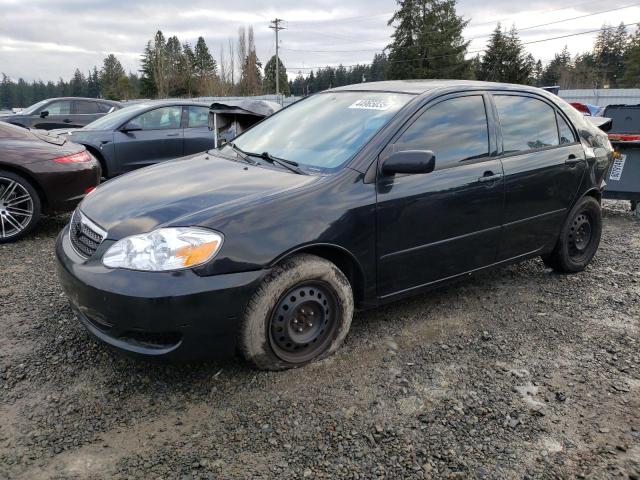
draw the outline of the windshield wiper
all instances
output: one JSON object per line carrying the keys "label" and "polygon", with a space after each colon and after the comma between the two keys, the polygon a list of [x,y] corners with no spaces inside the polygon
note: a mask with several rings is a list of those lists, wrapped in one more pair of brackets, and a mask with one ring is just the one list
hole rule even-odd
{"label": "windshield wiper", "polygon": [[300,169],[298,163],[293,161],[278,157],[272,156],[266,151],[261,154],[256,154],[247,152],[248,155],[256,156],[264,159],[268,161],[273,164],[277,164],[294,172],[301,175],[307,175],[307,173]]}
{"label": "windshield wiper", "polygon": [[254,156],[253,155],[243,151],[243,150],[238,147],[233,143],[229,142],[228,144],[238,155],[243,161],[252,165],[258,165],[258,162],[254,162],[256,161],[250,159],[250,156]]}

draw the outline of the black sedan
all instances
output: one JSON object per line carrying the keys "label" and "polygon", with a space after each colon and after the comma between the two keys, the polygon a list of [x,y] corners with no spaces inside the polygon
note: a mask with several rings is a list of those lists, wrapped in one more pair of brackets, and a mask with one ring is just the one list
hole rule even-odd
{"label": "black sedan", "polygon": [[96,121],[80,129],[67,129],[53,130],[51,134],[63,136],[86,147],[100,161],[104,177],[112,177],[142,167],[206,150],[214,147],[214,134],[209,128],[209,104],[185,101],[154,101],[133,104]]}
{"label": "black sedan", "polygon": [[0,122],[0,243],[17,240],[34,228],[38,221],[42,212],[64,212],[72,210],[98,184],[100,177],[100,168],[98,162],[81,146],[62,139],[54,139],[37,131],[32,131],[16,126]]}
{"label": "black sedan", "polygon": [[98,339],[121,350],[148,357],[185,358],[232,354],[236,349],[257,366],[268,370],[296,367],[336,352],[349,330],[354,309],[370,307],[424,291],[481,270],[538,256],[560,273],[584,270],[597,251],[602,229],[600,204],[604,175],[614,154],[607,136],[564,101],[540,89],[519,85],[436,80],[366,83],[327,91],[297,102],[256,125],[220,149],[159,165],[105,183],[81,203],[56,245],[59,278],[81,322]]}
{"label": "black sedan", "polygon": [[0,115],[0,120],[9,123],[23,127],[47,130],[59,128],[72,128],[84,126],[112,112],[121,108],[121,104],[114,101],[90,98],[69,97],[43,100],[14,114]]}

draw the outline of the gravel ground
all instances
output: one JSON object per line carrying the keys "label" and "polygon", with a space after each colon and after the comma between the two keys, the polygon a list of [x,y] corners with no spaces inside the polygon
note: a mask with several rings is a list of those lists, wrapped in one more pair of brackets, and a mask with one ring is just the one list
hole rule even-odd
{"label": "gravel ground", "polygon": [[258,373],[238,360],[194,365],[151,365],[119,356],[93,341],[74,318],[55,279],[53,244],[67,217],[46,218],[34,234],[22,242],[0,247],[0,478],[158,478],[177,479],[274,478],[640,478],[640,222],[627,212],[625,203],[606,203],[603,243],[593,264],[583,273],[569,276],[553,274],[537,260],[470,277],[453,286],[357,315],[345,346],[332,358],[299,370],[280,373]]}

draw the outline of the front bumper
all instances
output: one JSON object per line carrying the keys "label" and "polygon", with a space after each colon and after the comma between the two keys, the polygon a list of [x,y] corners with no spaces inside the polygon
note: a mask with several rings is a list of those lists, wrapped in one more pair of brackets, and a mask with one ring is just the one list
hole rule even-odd
{"label": "front bumper", "polygon": [[91,334],[103,342],[122,351],[139,356],[180,360],[227,357],[233,355],[241,316],[250,297],[267,271],[263,270],[202,277],[189,270],[170,272],[140,272],[121,269],[108,269],[101,264],[103,245],[94,256],[86,260],[79,256],[71,246],[67,226],[60,234],[56,243],[57,269],[59,280],[78,318]]}

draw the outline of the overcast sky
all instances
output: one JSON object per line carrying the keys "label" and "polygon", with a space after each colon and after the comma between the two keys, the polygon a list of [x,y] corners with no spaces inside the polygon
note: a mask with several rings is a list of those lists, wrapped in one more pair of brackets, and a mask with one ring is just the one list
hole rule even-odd
{"label": "overcast sky", "polygon": [[[299,68],[341,64],[369,63],[375,52],[387,46],[392,28],[385,25],[396,5],[394,0],[309,0],[247,1],[194,0],[181,2],[161,0],[0,0],[0,70],[13,78],[52,80],[70,77],[77,66],[84,71],[102,63],[104,56],[113,52],[128,71],[138,71],[140,54],[147,42],[159,28],[168,36],[175,35],[183,42],[194,44],[198,36],[204,37],[217,60],[220,46],[236,35],[238,27],[253,25],[255,32],[258,55],[264,64],[275,52],[274,32],[268,28],[270,20],[276,17],[284,19],[286,30],[280,32],[281,58],[292,76]],[[632,0],[587,1],[499,0],[458,0],[458,12],[471,21],[464,35],[471,40],[470,51],[481,50],[497,21],[523,29],[520,36],[526,42],[597,29],[605,22],[612,24],[640,22],[640,3]],[[566,44],[573,54],[590,50],[595,34],[526,45],[536,58],[547,61]],[[627,8],[537,28],[525,28],[627,6]]]}

